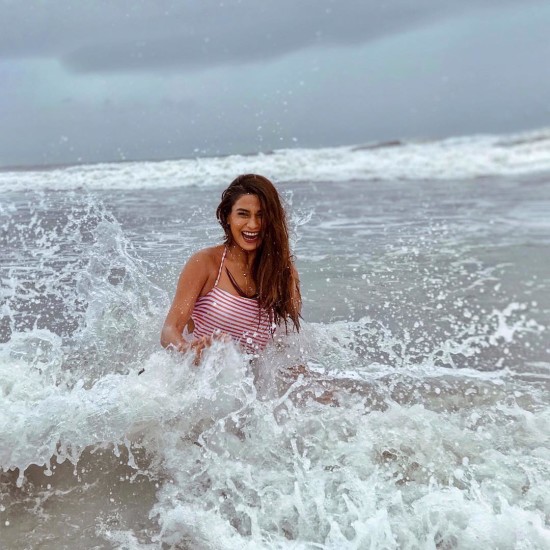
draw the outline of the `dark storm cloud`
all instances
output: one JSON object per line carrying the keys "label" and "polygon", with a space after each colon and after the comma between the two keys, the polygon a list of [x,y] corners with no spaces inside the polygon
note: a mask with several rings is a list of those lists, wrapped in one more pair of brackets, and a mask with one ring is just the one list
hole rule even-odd
{"label": "dark storm cloud", "polygon": [[206,67],[215,65],[243,63],[272,58],[310,46],[360,43],[417,26],[427,22],[476,7],[500,6],[514,2],[510,0],[397,0],[386,2],[371,0],[338,1],[334,0],[205,1],[187,2],[166,0],[144,1],[128,0],[113,2],[108,0],[31,2],[2,0],[2,16],[0,20],[0,58],[48,56],[60,58],[71,69],[80,72],[103,72],[159,69],[169,67]]}

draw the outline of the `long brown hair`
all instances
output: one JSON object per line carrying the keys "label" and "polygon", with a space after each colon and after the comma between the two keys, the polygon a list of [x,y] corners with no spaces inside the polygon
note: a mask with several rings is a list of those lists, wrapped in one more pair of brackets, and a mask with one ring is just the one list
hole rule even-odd
{"label": "long brown hair", "polygon": [[289,236],[285,212],[278,193],[273,184],[265,177],[254,174],[246,174],[237,177],[222,194],[221,200],[215,215],[225,231],[225,244],[232,244],[232,235],[227,221],[234,204],[242,195],[249,194],[257,196],[261,205],[262,216],[261,243],[256,252],[252,272],[257,288],[259,305],[263,309],[270,312],[274,323],[278,324],[283,320],[287,329],[289,319],[298,331],[300,327],[300,310],[301,302],[299,282],[294,269],[289,244]]}

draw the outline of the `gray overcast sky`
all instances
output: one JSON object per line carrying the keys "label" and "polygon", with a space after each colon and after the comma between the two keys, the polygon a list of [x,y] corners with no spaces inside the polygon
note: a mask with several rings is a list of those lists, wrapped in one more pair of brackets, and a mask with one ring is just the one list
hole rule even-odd
{"label": "gray overcast sky", "polygon": [[244,0],[176,0],[42,0],[0,0],[0,166],[66,163],[124,159],[155,159],[261,151],[289,147],[315,147],[404,138],[433,138],[478,133],[510,132],[550,125],[550,2],[543,0]]}

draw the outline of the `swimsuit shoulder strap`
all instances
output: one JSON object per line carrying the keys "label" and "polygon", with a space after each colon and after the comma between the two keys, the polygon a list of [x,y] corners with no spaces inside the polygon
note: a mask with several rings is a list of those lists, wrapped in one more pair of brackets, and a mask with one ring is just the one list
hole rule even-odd
{"label": "swimsuit shoulder strap", "polygon": [[216,280],[214,286],[215,287],[217,287],[222,271],[223,266],[227,251],[227,249],[228,248],[224,247],[224,251],[222,257],[219,269]]}

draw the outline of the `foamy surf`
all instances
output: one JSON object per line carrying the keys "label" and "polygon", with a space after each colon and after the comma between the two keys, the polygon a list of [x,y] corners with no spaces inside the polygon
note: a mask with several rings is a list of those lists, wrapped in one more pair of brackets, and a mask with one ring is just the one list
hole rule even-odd
{"label": "foamy surf", "polygon": [[0,171],[0,191],[35,190],[72,190],[76,189],[107,190],[167,189],[193,186],[204,187],[221,186],[232,180],[236,173],[261,173],[278,182],[290,182],[301,181],[323,183],[331,182],[412,180],[435,179],[472,179],[499,175],[508,176],[550,171],[550,130],[544,129],[505,136],[486,135],[451,138],[438,141],[409,141],[312,149],[299,148],[285,149],[251,155],[236,155],[155,162],[146,161],[75,166],[45,170]]}

